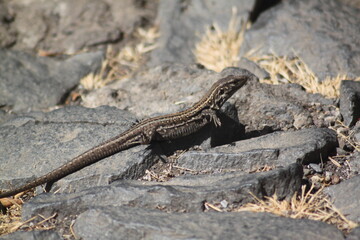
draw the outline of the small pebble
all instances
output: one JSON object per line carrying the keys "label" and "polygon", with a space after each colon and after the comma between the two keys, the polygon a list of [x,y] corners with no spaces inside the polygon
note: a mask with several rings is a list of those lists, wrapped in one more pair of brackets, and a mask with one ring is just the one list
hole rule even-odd
{"label": "small pebble", "polygon": [[293,126],[297,129],[301,129],[300,128],[307,125],[308,123],[308,118],[310,118],[306,115],[302,114],[297,114],[299,115],[295,115],[294,118]]}
{"label": "small pebble", "polygon": [[335,125],[334,124],[336,120],[336,117],[332,116],[328,116],[324,118],[324,120],[327,124],[329,126]]}
{"label": "small pebble", "polygon": [[321,182],[321,178],[317,175],[313,175],[310,179],[311,183],[315,184]]}
{"label": "small pebble", "polygon": [[325,182],[330,182],[331,181],[332,173],[333,172],[326,171],[325,174]]}
{"label": "small pebble", "polygon": [[322,173],[322,170],[319,164],[310,163],[309,166],[310,167],[316,172],[318,173]]}
{"label": "small pebble", "polygon": [[334,174],[331,178],[331,183],[334,185],[339,183],[340,181],[340,177],[338,175]]}
{"label": "small pebble", "polygon": [[228,206],[228,202],[226,200],[222,200],[220,203],[223,208],[227,208]]}

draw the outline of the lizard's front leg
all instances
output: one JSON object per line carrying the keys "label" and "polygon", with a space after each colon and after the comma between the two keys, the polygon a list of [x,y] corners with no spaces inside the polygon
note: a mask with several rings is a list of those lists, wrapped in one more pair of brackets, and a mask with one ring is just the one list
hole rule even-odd
{"label": "lizard's front leg", "polygon": [[218,116],[217,117],[217,112],[215,110],[209,109],[205,109],[202,111],[202,115],[205,117],[208,117],[210,122],[213,122],[216,127],[220,127],[221,126],[221,122]]}

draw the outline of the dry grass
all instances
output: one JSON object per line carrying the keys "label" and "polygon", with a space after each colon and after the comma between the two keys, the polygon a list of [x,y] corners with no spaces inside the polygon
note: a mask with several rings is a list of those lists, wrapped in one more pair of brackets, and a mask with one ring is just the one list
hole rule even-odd
{"label": "dry grass", "polygon": [[110,46],[107,50],[106,58],[103,62],[100,71],[96,74],[91,73],[85,77],[80,81],[81,85],[87,90],[90,90],[100,88],[106,85],[111,82],[127,77],[132,73],[138,69],[144,62],[144,56],[148,53],[153,50],[157,47],[156,40],[159,36],[158,29],[156,26],[151,28],[147,29],[138,28],[134,35],[135,40],[121,49],[117,54]]}
{"label": "dry grass", "polygon": [[231,66],[237,66],[239,61],[239,51],[243,41],[246,25],[245,23],[240,25],[240,20],[237,14],[237,9],[233,8],[232,12],[232,16],[228,26],[228,31],[222,31],[219,26],[214,22],[213,27],[209,27],[206,31],[200,42],[195,46],[194,54],[198,62],[207,68],[219,72],[224,68]]}
{"label": "dry grass", "polygon": [[0,236],[2,235],[11,233],[21,229],[26,231],[35,230],[47,230],[55,228],[54,220],[56,215],[46,218],[40,215],[34,217],[25,221],[21,221],[21,213],[23,201],[20,197],[23,197],[25,194],[25,198],[29,198],[29,196],[33,196],[33,192],[29,191],[27,192],[23,192],[16,195],[12,198],[4,198],[0,199],[0,203],[6,208],[6,213],[0,215]]}
{"label": "dry grass", "polygon": [[21,207],[14,205],[6,210],[8,214],[0,215],[0,236],[5,234],[9,234],[16,231],[21,230],[25,231],[42,230],[50,230],[55,228],[56,219],[57,213],[49,217],[45,217],[40,214],[31,218],[26,221],[21,221]]}
{"label": "dry grass", "polygon": [[21,220],[21,206],[18,204],[13,204],[11,207],[7,208],[7,214],[0,214],[0,235],[7,234],[16,231],[22,223]]}
{"label": "dry grass", "polygon": [[[275,54],[260,56],[253,56],[252,57],[253,53],[248,53],[247,58],[257,63],[263,68],[268,71],[271,77],[270,79],[263,79],[262,82],[270,84],[295,83],[302,85],[308,93],[319,93],[326,97],[331,98],[335,98],[339,97],[340,84],[342,80],[349,79],[345,74],[340,74],[333,78],[327,76],[321,83],[315,75],[312,70],[308,67],[300,57],[294,57],[290,58],[286,56],[279,56]],[[360,77],[353,79],[360,82]]]}
{"label": "dry grass", "polygon": [[[321,83],[313,72],[304,62],[300,57],[294,57],[290,58],[286,56],[279,56],[274,53],[260,56],[256,55],[258,49],[248,52],[245,57],[253,61],[269,72],[271,79],[261,79],[262,82],[270,84],[295,83],[302,85],[309,93],[319,93],[329,98],[335,98],[339,97],[340,84],[342,80],[349,79],[346,74],[339,74],[335,77],[326,77]],[[238,66],[240,60],[239,55],[240,49],[244,39],[244,36],[247,24],[243,24],[239,27],[241,21],[237,15],[237,9],[233,8],[231,20],[226,31],[221,30],[216,23],[207,29],[200,41],[195,47],[194,54],[198,62],[207,68],[218,72],[227,67],[234,66]],[[352,80],[360,81],[360,76]]]}
{"label": "dry grass", "polygon": [[347,219],[331,202],[326,195],[322,193],[323,188],[320,189],[314,192],[313,185],[307,192],[305,189],[305,185],[303,185],[300,194],[295,194],[290,201],[279,201],[276,196],[270,197],[266,197],[266,200],[262,200],[253,195],[256,203],[249,203],[235,210],[236,211],[269,212],[280,216],[298,219],[308,219],[326,222],[326,223],[336,225],[341,231],[348,232],[359,225]]}
{"label": "dry grass", "polygon": [[358,141],[354,138],[355,130],[349,130],[351,129],[342,122],[338,121],[337,121],[335,126],[328,127],[331,129],[335,131],[336,131],[338,138],[340,139],[349,145],[356,151],[360,152],[360,142]]}
{"label": "dry grass", "polygon": [[102,63],[101,69],[100,69],[99,73],[93,74],[95,73],[91,73],[81,79],[80,82],[81,86],[85,88],[87,90],[97,89],[102,87],[112,81],[112,79],[108,77],[107,78],[106,72],[109,62],[106,58]]}

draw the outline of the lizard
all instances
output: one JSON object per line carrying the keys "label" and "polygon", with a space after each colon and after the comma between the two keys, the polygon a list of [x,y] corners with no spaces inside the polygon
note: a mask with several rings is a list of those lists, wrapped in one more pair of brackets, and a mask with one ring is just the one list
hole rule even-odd
{"label": "lizard", "polygon": [[258,78],[248,71],[242,69],[240,74],[233,75],[229,75],[215,82],[205,95],[196,103],[191,107],[185,110],[179,112],[146,119],[136,124],[132,127],[119,135],[104,142],[79,155],[68,162],[52,171],[29,182],[17,188],[0,193],[0,198],[10,197],[16,194],[46,183],[51,184],[66,176],[103,159],[119,152],[141,144],[148,144],[155,142],[175,139],[189,135],[197,131],[206,125],[212,123],[217,127],[221,125],[220,119],[217,117],[217,113],[225,102],[240,88],[249,80]]}

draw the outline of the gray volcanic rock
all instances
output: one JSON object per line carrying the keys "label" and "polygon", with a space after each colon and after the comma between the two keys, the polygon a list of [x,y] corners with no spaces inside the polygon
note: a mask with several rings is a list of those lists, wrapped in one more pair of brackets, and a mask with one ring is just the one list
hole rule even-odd
{"label": "gray volcanic rock", "polygon": [[86,48],[93,48],[107,44],[112,43],[120,42],[134,30],[134,28],[146,20],[151,21],[155,16],[155,3],[137,3],[136,1],[128,0],[117,1],[111,0],[80,0],[76,1],[68,0],[54,0],[50,1],[38,0],[28,0],[8,1],[6,0],[2,7],[9,14],[4,14],[8,19],[2,30],[0,27],[0,36],[7,36],[2,44],[0,39],[0,46],[10,46],[15,49],[28,50],[43,50],[53,53],[60,53],[73,54]]}
{"label": "gray volcanic rock", "polygon": [[360,42],[358,37],[360,34],[360,17],[360,9],[352,7],[335,0],[305,0],[303,1],[291,0],[282,2],[276,6],[262,13],[245,35],[245,40],[241,50],[241,54],[245,54],[250,50],[260,48],[257,54],[268,54],[275,53],[279,55],[293,56],[294,53],[300,57],[321,80],[328,76],[334,77],[335,75],[345,73],[352,77],[360,76]]}
{"label": "gray volcanic rock", "polygon": [[98,207],[85,212],[78,217],[74,226],[75,233],[80,237],[87,240],[94,239],[173,239],[266,239],[280,240],[283,239],[306,240],[314,240],[312,239],[326,240],[330,239],[337,240],[345,239],[342,234],[336,227],[321,222],[304,219],[292,219],[279,217],[266,213],[253,213],[249,212],[229,213],[209,212],[211,213],[183,213],[171,214],[158,211],[128,208],[100,208]]}
{"label": "gray volcanic rock", "polygon": [[222,29],[226,30],[231,17],[232,8],[236,7],[238,15],[243,19],[247,19],[256,1],[250,0],[211,1],[201,0],[188,2],[179,0],[169,1],[164,0],[160,2],[158,9],[158,20],[160,23],[160,38],[158,39],[159,47],[151,53],[150,66],[155,66],[166,63],[182,63],[189,64],[194,63],[194,58],[192,50],[195,48],[195,44],[200,40],[199,36],[208,28],[215,23]]}
{"label": "gray volcanic rock", "polygon": [[212,152],[204,151],[206,152],[198,151],[188,151],[184,153],[177,159],[176,164],[177,167],[181,167],[193,171],[228,171],[233,170],[249,172],[255,171],[263,167],[268,166],[273,166],[278,165],[279,149],[276,148],[270,149],[265,148],[261,149],[254,149],[246,151],[239,151],[235,148],[230,148],[232,152],[210,151]]}
{"label": "gray volcanic rock", "polygon": [[340,92],[340,110],[344,120],[344,123],[348,126],[352,126],[356,124],[356,122],[360,121],[360,82],[354,81],[343,80],[341,83]]}
{"label": "gray volcanic rock", "polygon": [[235,142],[229,145],[220,146],[203,151],[188,151],[182,154],[177,160],[177,166],[196,171],[218,171],[233,170],[249,172],[255,171],[264,167],[286,166],[291,163],[298,162],[303,164],[318,163],[325,159],[330,153],[334,153],[335,149],[338,144],[336,132],[329,129],[305,129],[292,132],[278,132],[267,134],[263,136]]}
{"label": "gray volcanic rock", "polygon": [[43,109],[59,104],[66,94],[78,84],[81,78],[92,72],[94,72],[100,68],[102,62],[103,56],[102,52],[85,53],[73,56],[63,61],[59,61],[45,57],[38,57],[22,52],[0,49],[0,106],[5,107],[14,111],[23,111],[31,109]]}
{"label": "gray volcanic rock", "polygon": [[52,230],[46,230],[38,231],[34,231],[23,232],[19,231],[6,235],[7,236],[1,236],[0,239],[5,240],[51,240],[59,240],[63,239],[59,234]]}
{"label": "gray volcanic rock", "polygon": [[36,197],[24,205],[22,212],[25,219],[38,214],[49,216],[56,212],[59,219],[65,216],[78,214],[92,208],[102,206],[111,206],[115,208],[126,205],[137,208],[163,209],[169,212],[202,212],[204,208],[204,202],[208,202],[212,204],[217,204],[225,200],[228,204],[229,208],[238,206],[243,203],[254,201],[253,194],[259,198],[276,194],[280,199],[289,198],[300,188],[303,175],[302,166],[296,164],[292,164],[287,167],[260,173],[246,174],[240,172],[206,175],[196,175],[179,177],[167,182],[162,183],[152,182],[143,182],[131,180],[115,183],[110,186],[106,186],[90,188],[79,192],[67,194],[43,194]]}
{"label": "gray volcanic rock", "polygon": [[[47,113],[35,112],[14,119],[0,125],[0,135],[2,140],[0,144],[0,189],[9,189],[29,181],[35,177],[49,172],[89,149],[121,133],[132,125],[135,119],[129,113],[110,107],[101,107],[94,109],[88,109],[81,107],[68,107]],[[60,192],[72,192],[92,186],[106,185],[117,179],[141,177],[144,171],[158,160],[155,155],[150,155],[151,151],[144,146],[138,146],[114,155],[74,173],[56,182],[54,188],[60,188]]]}
{"label": "gray volcanic rock", "polygon": [[359,188],[360,180],[360,176],[358,175],[335,185],[332,185],[325,189],[325,193],[329,194],[332,200],[335,207],[340,210],[342,214],[343,214],[349,219],[356,222],[360,222],[360,211],[359,207],[360,203],[360,192]]}
{"label": "gray volcanic rock", "polygon": [[340,118],[339,111],[336,109],[334,100],[325,98],[319,94],[311,94],[306,92],[300,85],[294,84],[271,85],[267,84],[262,84],[255,81],[246,85],[237,92],[234,96],[235,102],[235,106],[238,112],[238,118],[240,122],[246,126],[246,132],[255,132],[263,130],[278,130],[301,129],[315,126],[319,128],[327,127]]}
{"label": "gray volcanic rock", "polygon": [[360,227],[356,227],[358,228],[353,229],[347,237],[346,240],[360,240]]}
{"label": "gray volcanic rock", "polygon": [[358,151],[354,151],[354,153],[350,155],[348,159],[347,158],[348,162],[350,168],[348,173],[346,173],[351,177],[358,175],[359,175],[360,171],[360,152]]}

